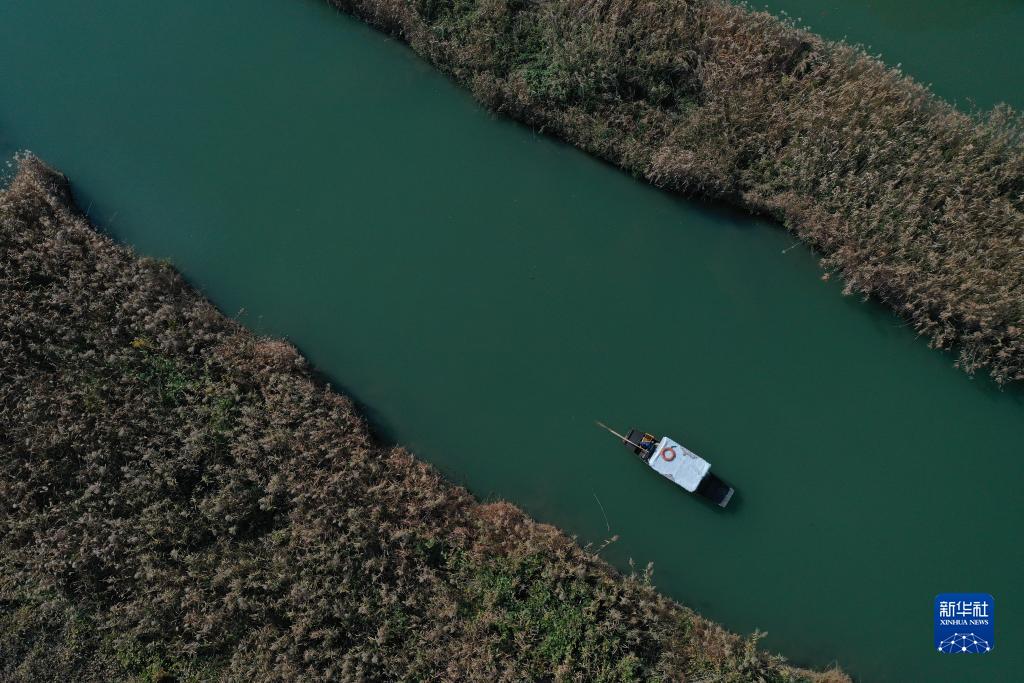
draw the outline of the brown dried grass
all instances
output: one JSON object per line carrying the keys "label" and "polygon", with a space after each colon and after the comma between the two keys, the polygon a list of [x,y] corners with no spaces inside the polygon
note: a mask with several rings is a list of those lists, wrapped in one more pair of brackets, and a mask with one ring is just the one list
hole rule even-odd
{"label": "brown dried grass", "polygon": [[33,158],[25,158],[10,189],[0,192],[0,514],[0,680],[336,680],[559,681],[684,680],[748,681],[847,680],[841,673],[816,674],[791,668],[782,661],[655,592],[647,574],[623,576],[553,527],[536,523],[508,502],[481,505],[402,449],[375,444],[351,402],[314,380],[298,352],[285,342],[257,338],[219,313],[165,264],[139,258],[94,231],[74,209],[64,179]]}
{"label": "brown dried grass", "polygon": [[565,140],[667,190],[719,198],[774,217],[822,254],[822,267],[844,279],[846,292],[882,300],[937,348],[955,350],[958,366],[969,373],[986,368],[998,384],[1024,379],[1024,152],[1019,115],[1002,105],[987,113],[963,114],[896,70],[844,43],[827,41],[767,14],[716,0],[329,0],[334,5],[404,39],[419,53],[471,90],[486,106]]}

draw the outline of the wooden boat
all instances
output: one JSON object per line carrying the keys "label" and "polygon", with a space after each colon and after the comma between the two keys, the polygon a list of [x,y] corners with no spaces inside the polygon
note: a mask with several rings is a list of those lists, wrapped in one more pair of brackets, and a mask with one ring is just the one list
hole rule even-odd
{"label": "wooden boat", "polygon": [[597,424],[621,439],[624,445],[653,469],[689,492],[697,494],[723,508],[727,506],[734,493],[734,489],[710,471],[711,465],[707,461],[668,437],[657,438],[651,434],[632,429],[624,436],[599,422]]}

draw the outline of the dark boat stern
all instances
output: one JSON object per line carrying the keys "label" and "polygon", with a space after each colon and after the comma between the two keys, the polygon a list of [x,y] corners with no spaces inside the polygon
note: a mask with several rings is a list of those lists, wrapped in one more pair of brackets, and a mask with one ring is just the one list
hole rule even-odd
{"label": "dark boat stern", "polygon": [[712,473],[708,472],[700,482],[695,492],[699,495],[713,502],[720,507],[726,507],[734,494],[734,489]]}

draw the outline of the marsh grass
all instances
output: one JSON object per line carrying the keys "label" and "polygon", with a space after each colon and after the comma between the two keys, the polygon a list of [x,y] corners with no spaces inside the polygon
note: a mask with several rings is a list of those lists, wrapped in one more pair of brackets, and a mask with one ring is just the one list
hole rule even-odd
{"label": "marsh grass", "polygon": [[958,366],[970,374],[985,367],[999,384],[1024,379],[1024,153],[1020,115],[1003,105],[988,112],[961,113],[900,72],[848,44],[828,41],[767,14],[720,0],[328,0],[333,4],[407,41],[415,51],[470,89],[485,106],[566,140],[668,191],[716,197],[774,217],[817,250],[826,273],[841,276],[847,293],[880,299],[937,347],[956,350]]}
{"label": "marsh grass", "polygon": [[63,178],[29,156],[8,191],[0,192],[0,541],[0,681],[403,680],[492,681],[849,680],[837,671],[820,674],[799,670],[655,592],[648,572],[620,576],[592,552],[506,503],[481,504],[403,450],[375,444],[350,401],[317,382],[300,355],[285,342],[256,338],[193,292],[169,266],[135,256],[96,233],[74,209]]}

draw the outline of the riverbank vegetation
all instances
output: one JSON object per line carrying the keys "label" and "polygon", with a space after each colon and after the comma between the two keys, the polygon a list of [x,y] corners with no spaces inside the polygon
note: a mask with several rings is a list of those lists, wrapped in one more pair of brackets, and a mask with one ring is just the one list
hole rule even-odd
{"label": "riverbank vegetation", "polygon": [[64,178],[28,156],[9,189],[0,195],[0,542],[0,680],[311,680],[848,681],[839,671],[821,674],[795,669],[756,647],[757,637],[742,639],[654,592],[648,571],[621,577],[589,549],[505,503],[480,504],[402,449],[375,444],[351,402],[317,380],[295,349],[282,341],[257,338],[216,311],[164,263],[140,258],[95,232],[74,208]]}
{"label": "riverbank vegetation", "polygon": [[776,218],[820,253],[826,274],[842,277],[847,292],[883,300],[937,348],[956,350],[959,366],[970,373],[985,367],[999,384],[1024,379],[1024,157],[1020,116],[1004,107],[975,116],[961,113],[900,72],[846,44],[827,41],[763,12],[714,0],[331,0],[332,4],[402,38],[427,59],[465,85],[488,107],[566,140],[667,190],[723,199]]}

